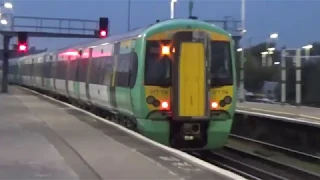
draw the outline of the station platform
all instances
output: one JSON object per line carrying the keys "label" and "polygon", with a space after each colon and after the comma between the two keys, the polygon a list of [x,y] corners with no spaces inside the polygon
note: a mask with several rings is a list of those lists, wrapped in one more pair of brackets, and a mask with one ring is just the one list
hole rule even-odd
{"label": "station platform", "polygon": [[244,179],[230,172],[224,175],[225,171],[213,171],[208,168],[204,167],[147,143],[137,138],[131,136],[109,125],[104,124],[90,116],[76,109],[61,103],[48,99],[19,87],[15,87],[9,86],[9,94],[0,94],[0,141],[1,145],[0,158],[0,179],[63,179],[74,180],[83,179],[138,180],[162,180],[205,179]]}
{"label": "station platform", "polygon": [[247,102],[238,102],[237,105],[237,112],[240,113],[254,113],[262,115],[265,114],[273,116],[282,117],[283,119],[301,121],[314,124],[320,125],[320,108],[317,108],[302,106],[299,107],[290,105],[272,104],[263,103]]}

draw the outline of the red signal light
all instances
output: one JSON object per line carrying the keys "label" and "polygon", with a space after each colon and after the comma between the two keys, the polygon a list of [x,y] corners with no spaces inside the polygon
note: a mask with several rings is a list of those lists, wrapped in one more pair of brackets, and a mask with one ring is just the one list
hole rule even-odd
{"label": "red signal light", "polygon": [[23,51],[23,52],[27,51],[27,46],[23,44],[20,44],[19,47],[19,51]]}
{"label": "red signal light", "polygon": [[18,32],[17,35],[18,36],[17,40],[18,48],[17,50],[20,52],[24,52],[28,51],[28,33],[26,32]]}
{"label": "red signal light", "polygon": [[107,31],[103,30],[101,30],[99,34],[100,34],[100,37],[106,37],[107,35]]}

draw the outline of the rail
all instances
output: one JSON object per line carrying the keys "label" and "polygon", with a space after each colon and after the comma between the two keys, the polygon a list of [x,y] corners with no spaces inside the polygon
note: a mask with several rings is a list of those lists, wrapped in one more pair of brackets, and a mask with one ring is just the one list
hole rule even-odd
{"label": "rail", "polygon": [[[274,179],[278,180],[297,179],[308,179],[313,180],[320,179],[320,174],[317,174],[320,167],[316,169],[311,170],[307,168],[302,165],[294,165],[283,162],[281,160],[277,160],[244,150],[241,150],[240,146],[234,145],[230,145],[230,143],[222,149],[217,151],[197,152],[192,152],[192,154],[206,161],[239,174],[244,177],[251,179]],[[305,162],[312,164],[320,164],[320,157],[309,154],[286,148],[240,136],[231,134],[229,139],[238,141],[244,144],[249,147],[252,144],[260,146],[265,149],[268,149],[274,152],[282,153],[297,160]]]}

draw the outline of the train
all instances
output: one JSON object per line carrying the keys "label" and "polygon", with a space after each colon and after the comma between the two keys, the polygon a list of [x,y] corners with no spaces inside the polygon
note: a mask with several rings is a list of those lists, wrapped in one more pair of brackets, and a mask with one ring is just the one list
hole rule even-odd
{"label": "train", "polygon": [[76,45],[58,50],[9,59],[9,68],[8,81],[12,84],[32,89],[59,99],[65,99],[69,102],[80,107],[100,112],[106,119],[113,121],[139,133],[148,138],[167,146],[182,150],[212,150],[221,148],[227,143],[233,120],[236,102],[235,44],[230,33],[217,26],[197,19],[172,19],[157,22],[146,27],[133,30],[123,34],[110,36],[102,39],[96,39],[90,42]]}

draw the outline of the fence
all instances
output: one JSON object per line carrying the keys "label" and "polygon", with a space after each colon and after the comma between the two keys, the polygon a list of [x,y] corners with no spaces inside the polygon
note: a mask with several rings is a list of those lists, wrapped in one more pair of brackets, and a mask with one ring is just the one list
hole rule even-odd
{"label": "fence", "polygon": [[300,105],[300,104],[304,105],[320,107],[320,94],[319,96],[320,89],[320,85],[319,81],[320,75],[320,56],[308,56],[307,51],[299,50],[287,50],[286,53],[282,53],[282,58],[280,63],[281,69],[281,78],[282,82],[281,91],[282,96],[281,97],[282,102],[287,102],[293,104]]}

